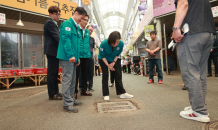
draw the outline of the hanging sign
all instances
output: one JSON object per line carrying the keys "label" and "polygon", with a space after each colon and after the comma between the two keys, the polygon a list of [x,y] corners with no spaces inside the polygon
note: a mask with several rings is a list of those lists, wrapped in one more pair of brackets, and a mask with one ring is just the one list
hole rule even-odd
{"label": "hanging sign", "polygon": [[217,17],[218,15],[218,6],[214,7],[212,7],[212,11],[213,17]]}
{"label": "hanging sign", "polygon": [[6,18],[5,14],[1,13],[0,14],[0,24],[6,24]]}
{"label": "hanging sign", "polygon": [[82,0],[82,3],[86,6],[88,6],[90,4],[91,0]]}
{"label": "hanging sign", "polygon": [[25,10],[42,14],[49,15],[48,10],[49,7],[52,6],[56,6],[60,8],[61,12],[61,18],[65,19],[69,19],[71,17],[75,10],[78,5],[77,3],[66,0],[0,0],[0,5],[3,5],[16,8]]}
{"label": "hanging sign", "polygon": [[149,42],[151,40],[150,36],[150,32],[154,30],[154,25],[148,25],[144,27],[144,31],[145,37]]}

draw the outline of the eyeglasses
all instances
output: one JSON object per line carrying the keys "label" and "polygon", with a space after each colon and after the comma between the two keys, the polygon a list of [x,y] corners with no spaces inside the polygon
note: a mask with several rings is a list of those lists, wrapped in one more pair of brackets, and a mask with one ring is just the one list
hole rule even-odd
{"label": "eyeglasses", "polygon": [[58,13],[54,14],[55,15],[58,17],[62,16],[60,15],[62,14],[56,14]]}

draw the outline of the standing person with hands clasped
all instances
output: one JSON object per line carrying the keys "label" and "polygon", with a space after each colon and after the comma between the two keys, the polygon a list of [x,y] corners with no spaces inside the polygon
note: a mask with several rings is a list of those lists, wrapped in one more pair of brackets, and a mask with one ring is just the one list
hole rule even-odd
{"label": "standing person with hands clasped", "polygon": [[154,75],[153,71],[154,67],[155,64],[157,69],[158,75],[158,80],[159,84],[162,84],[163,77],[162,70],[161,59],[160,55],[160,51],[162,47],[162,42],[160,40],[156,39],[156,31],[151,31],[150,34],[151,39],[152,39],[151,41],[147,42],[146,46],[146,50],[148,53],[148,58],[149,74],[149,79],[148,83],[151,84],[149,83],[154,83],[154,78],[153,80]]}
{"label": "standing person with hands clasped", "polygon": [[[210,118],[208,117],[208,113],[207,106],[205,102],[207,87],[207,62],[213,42],[214,42],[214,38],[213,34],[216,34],[216,30],[211,8],[209,0],[175,0],[175,4],[177,8],[176,13],[175,21],[173,27],[173,34],[172,38],[178,43],[177,48],[177,54],[183,81],[188,90],[190,105],[192,106],[185,107],[183,111],[180,112],[180,116],[184,118],[198,121],[203,122],[210,122]],[[189,27],[189,32],[184,35],[181,34],[181,27],[188,23]]]}
{"label": "standing person with hands clasped", "polygon": [[84,8],[80,7],[75,8],[75,12],[72,17],[67,20],[63,22],[60,28],[60,40],[58,48],[57,58],[60,59],[60,63],[63,71],[62,76],[62,94],[64,99],[63,108],[65,111],[77,113],[78,109],[73,106],[79,105],[82,105],[82,103],[76,101],[74,95],[76,79],[76,66],[80,64],[79,53],[79,49],[80,45],[79,38],[80,30],[79,23],[80,23],[82,19],[84,19],[87,14],[87,13]]}
{"label": "standing person with hands clasped", "polygon": [[117,95],[120,95],[120,98],[131,98],[134,96],[129,94],[128,94],[123,87],[122,79],[121,77],[121,73],[118,65],[121,65],[117,63],[118,56],[120,55],[123,49],[124,44],[123,41],[120,41],[121,37],[120,33],[116,31],[115,31],[110,34],[108,39],[104,40],[101,44],[99,48],[99,54],[98,56],[99,62],[101,66],[103,75],[102,76],[102,88],[103,92],[104,100],[107,101],[109,100],[109,96],[108,79],[108,68],[112,71],[116,72],[115,73],[115,77],[116,89]]}

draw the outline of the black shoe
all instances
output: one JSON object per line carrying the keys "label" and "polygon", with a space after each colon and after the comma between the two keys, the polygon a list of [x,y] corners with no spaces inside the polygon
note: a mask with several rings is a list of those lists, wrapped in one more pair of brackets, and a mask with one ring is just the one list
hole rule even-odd
{"label": "black shoe", "polygon": [[62,97],[62,94],[60,93],[56,94],[60,97]]}
{"label": "black shoe", "polygon": [[81,106],[82,104],[82,102],[79,102],[75,101],[74,104],[74,106]]}
{"label": "black shoe", "polygon": [[69,112],[77,113],[78,111],[78,109],[73,106],[65,106],[63,107],[64,111]]}
{"label": "black shoe", "polygon": [[218,77],[218,74],[215,74],[215,77]]}
{"label": "black shoe", "polygon": [[211,77],[213,75],[210,74],[206,77]]}
{"label": "black shoe", "polygon": [[49,100],[62,100],[62,97],[60,97],[56,94],[57,95],[51,96],[50,95]]}
{"label": "black shoe", "polygon": [[187,87],[183,86],[182,90],[187,90]]}

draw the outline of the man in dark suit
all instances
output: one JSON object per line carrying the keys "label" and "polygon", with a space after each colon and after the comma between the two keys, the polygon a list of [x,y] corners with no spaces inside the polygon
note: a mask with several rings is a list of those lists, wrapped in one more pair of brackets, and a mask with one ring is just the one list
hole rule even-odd
{"label": "man in dark suit", "polygon": [[208,77],[211,77],[212,76],[211,67],[211,61],[212,59],[215,67],[215,77],[218,77],[218,60],[217,62],[218,58],[217,60],[218,54],[218,39],[216,39],[214,43],[210,52],[211,52],[208,60]]}
{"label": "man in dark suit", "polygon": [[59,66],[59,59],[56,58],[57,54],[58,47],[59,41],[59,31],[57,22],[59,21],[60,17],[60,9],[56,6],[50,6],[48,10],[50,17],[46,22],[44,25],[44,47],[44,54],[46,54],[47,58],[48,65],[47,76],[47,84],[49,99],[52,100],[62,100],[62,96],[60,92],[59,94],[58,81],[57,81]]}

